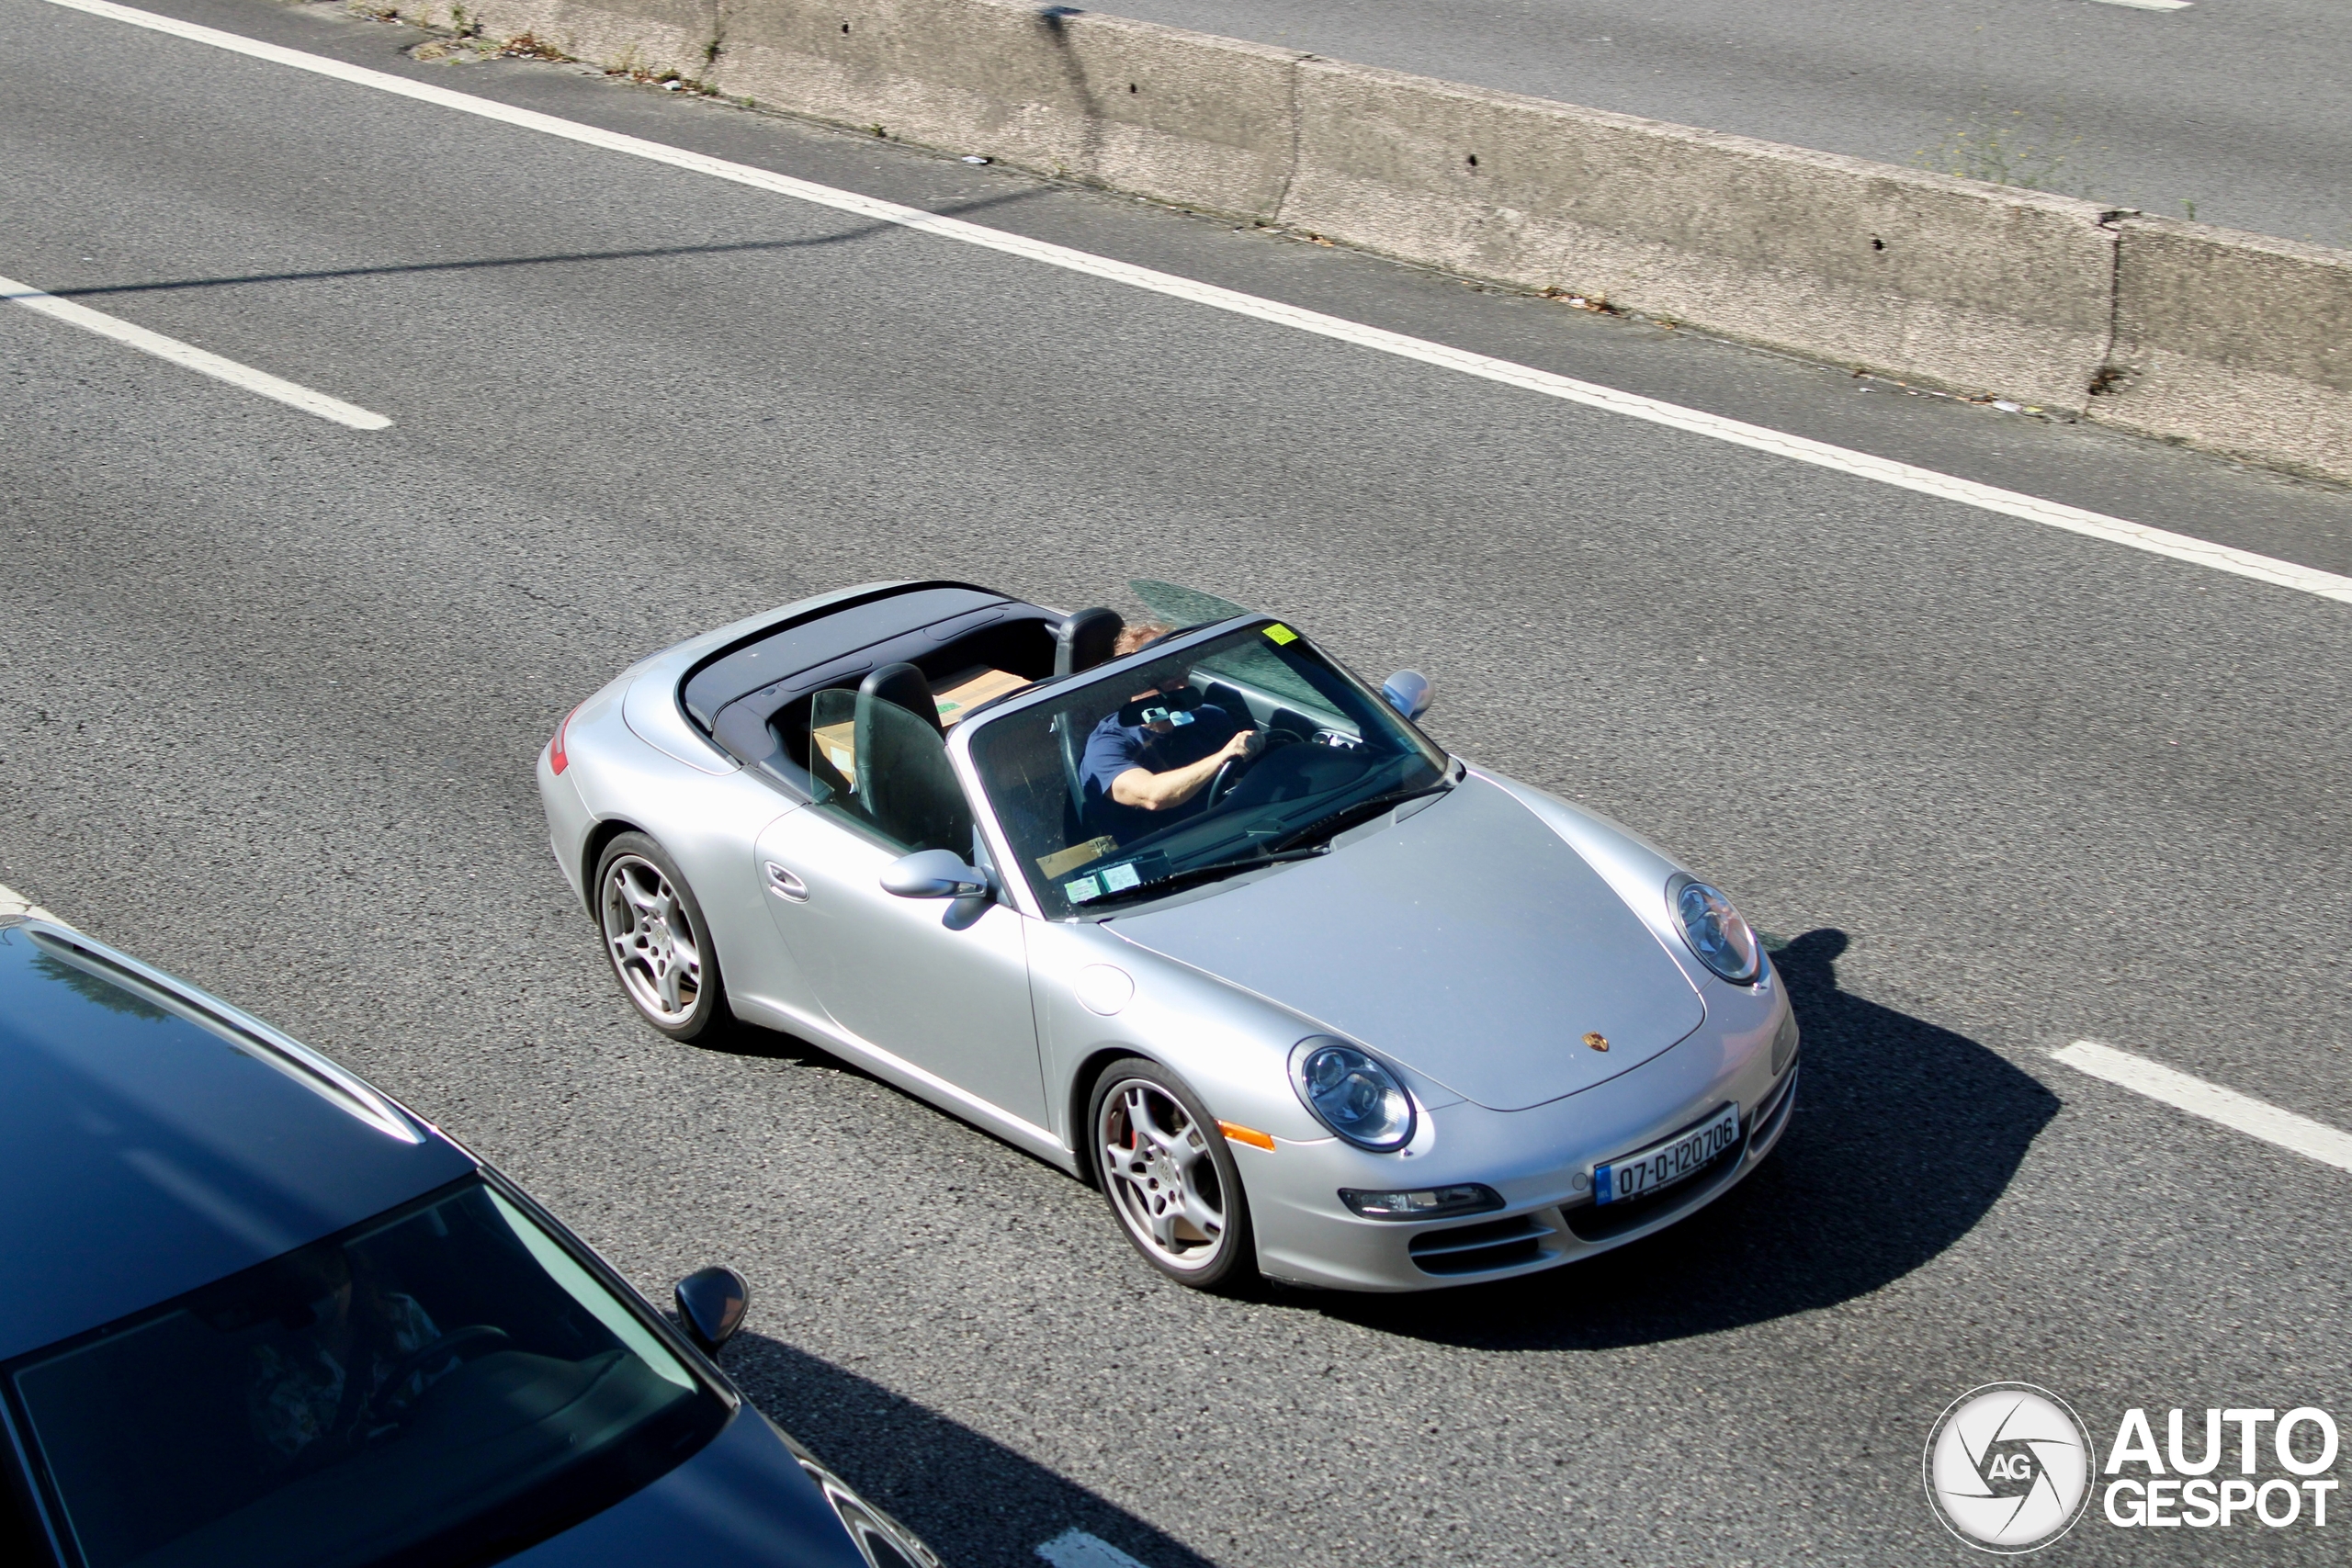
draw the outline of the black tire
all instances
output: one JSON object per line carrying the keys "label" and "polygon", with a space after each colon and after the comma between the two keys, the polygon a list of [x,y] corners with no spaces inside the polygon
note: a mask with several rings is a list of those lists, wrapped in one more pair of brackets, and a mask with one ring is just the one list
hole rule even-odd
{"label": "black tire", "polygon": [[1119,1228],[1140,1255],[1164,1276],[1190,1288],[1231,1293],[1250,1288],[1259,1277],[1246,1194],[1233,1155],[1216,1121],[1179,1077],[1158,1064],[1137,1056],[1110,1062],[1098,1077],[1090,1096],[1087,1125],[1092,1164]]}
{"label": "black tire", "polygon": [[708,925],[692,889],[661,845],[645,834],[629,830],[615,837],[601,853],[590,897],[605,956],[624,995],[650,1027],[675,1041],[711,1042],[727,1032],[733,1021]]}

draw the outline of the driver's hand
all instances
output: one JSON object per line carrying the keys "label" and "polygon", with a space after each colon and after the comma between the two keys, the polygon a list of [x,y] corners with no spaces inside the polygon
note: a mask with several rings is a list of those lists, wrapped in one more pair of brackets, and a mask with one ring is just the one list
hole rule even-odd
{"label": "driver's hand", "polygon": [[1249,757],[1255,754],[1260,745],[1259,732],[1253,729],[1239,731],[1229,739],[1219,754],[1223,758]]}

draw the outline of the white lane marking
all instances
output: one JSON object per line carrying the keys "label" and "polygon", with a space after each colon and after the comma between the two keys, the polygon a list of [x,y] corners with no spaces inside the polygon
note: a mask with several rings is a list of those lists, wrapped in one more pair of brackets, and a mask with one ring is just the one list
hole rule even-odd
{"label": "white lane marking", "polygon": [[2352,1134],[2278,1107],[2095,1041],[2077,1041],[2052,1053],[2052,1057],[2083,1072],[2341,1170],[2352,1173]]}
{"label": "white lane marking", "polygon": [[59,6],[453,110],[764,190],[817,205],[1072,271],[1913,491],[2351,604],[2352,578],[1866,454],[993,229],[177,20],[103,0],[48,0]]}
{"label": "white lane marking", "polygon": [[387,428],[392,421],[374,412],[51,294],[0,276],[0,299],[230,384],[356,429],[369,430]]}
{"label": "white lane marking", "polygon": [[1139,1561],[1113,1545],[1091,1534],[1073,1528],[1035,1548],[1035,1555],[1057,1568],[1147,1568]]}
{"label": "white lane marking", "polygon": [[5,885],[0,885],[0,916],[18,916],[64,924],[55,915],[31,902],[28,898]]}
{"label": "white lane marking", "polygon": [[2194,0],[2098,0],[2098,3],[2152,11],[2175,11],[2189,7]]}

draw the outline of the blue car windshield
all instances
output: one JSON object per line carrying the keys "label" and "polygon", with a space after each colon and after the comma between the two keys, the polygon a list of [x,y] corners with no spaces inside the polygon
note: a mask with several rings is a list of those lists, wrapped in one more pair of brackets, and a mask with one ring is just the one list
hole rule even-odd
{"label": "blue car windshield", "polygon": [[597,1511],[680,1463],[723,1425],[729,1407],[584,1264],[493,1187],[471,1179],[325,1240],[277,1258],[80,1339],[22,1358],[6,1369],[6,1389],[74,1547],[87,1568],[161,1568],[224,1563],[260,1568],[483,1562],[506,1555]]}
{"label": "blue car windshield", "polygon": [[1023,874],[1051,919],[1113,911],[1140,899],[1314,852],[1322,840],[1403,798],[1443,785],[1449,759],[1377,694],[1285,625],[1260,620],[1152,660],[1123,661],[1114,672],[1057,682],[1050,700],[974,719],[973,761]]}

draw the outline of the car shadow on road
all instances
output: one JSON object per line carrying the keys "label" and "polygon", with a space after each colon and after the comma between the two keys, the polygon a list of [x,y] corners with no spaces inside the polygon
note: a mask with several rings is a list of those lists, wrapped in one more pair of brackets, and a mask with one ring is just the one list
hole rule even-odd
{"label": "car shadow on road", "polygon": [[1036,1547],[1074,1529],[1093,1535],[1154,1568],[1212,1568],[1209,1561],[1143,1521],[1001,1444],[851,1371],[774,1339],[747,1330],[729,1342],[725,1369],[757,1405],[874,1503],[903,1522],[956,1568],[1037,1566]]}
{"label": "car shadow on road", "polygon": [[1603,1349],[1697,1336],[1838,1304],[1880,1288],[1925,1264],[1968,1233],[1998,1199],[2060,1101],[2041,1084],[1973,1040],[1839,989],[1834,964],[1849,944],[1846,933],[1824,928],[1792,940],[1775,955],[1803,1027],[1803,1077],[1792,1122],[1773,1154],[1738,1188],[1679,1225],[1589,1261],[1508,1282],[1400,1298],[1284,1292],[1286,1299],[1370,1327],[1448,1343],[1498,1349]]}

